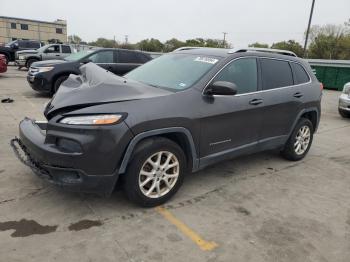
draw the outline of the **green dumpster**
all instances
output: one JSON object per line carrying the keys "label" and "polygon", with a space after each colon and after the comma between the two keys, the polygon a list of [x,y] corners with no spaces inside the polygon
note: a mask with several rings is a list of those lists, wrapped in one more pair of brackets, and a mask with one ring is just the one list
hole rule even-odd
{"label": "green dumpster", "polygon": [[328,89],[338,90],[341,91],[345,83],[350,82],[350,60],[333,60],[311,59],[307,60],[314,71],[319,81],[323,83],[324,87]]}

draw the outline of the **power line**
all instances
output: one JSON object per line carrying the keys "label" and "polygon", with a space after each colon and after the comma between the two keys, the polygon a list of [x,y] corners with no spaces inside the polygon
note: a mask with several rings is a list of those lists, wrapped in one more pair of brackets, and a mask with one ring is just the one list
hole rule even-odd
{"label": "power line", "polygon": [[223,38],[223,47],[227,46],[226,45],[226,36],[228,33],[227,32],[223,32],[224,37]]}
{"label": "power line", "polygon": [[306,35],[304,46],[303,55],[304,58],[306,55],[306,51],[307,45],[309,34],[311,24],[313,13],[315,1],[316,0],[312,0],[312,4],[311,8],[310,13],[308,24]]}

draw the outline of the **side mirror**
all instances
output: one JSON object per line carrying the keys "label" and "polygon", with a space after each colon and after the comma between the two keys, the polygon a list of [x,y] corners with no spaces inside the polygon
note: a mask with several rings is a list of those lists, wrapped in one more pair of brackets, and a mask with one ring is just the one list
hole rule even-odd
{"label": "side mirror", "polygon": [[18,44],[12,44],[11,47],[13,49],[18,49],[19,48]]}
{"label": "side mirror", "polygon": [[89,58],[85,58],[87,59],[83,59],[81,62],[82,64],[86,64],[90,62],[91,62],[93,61]]}
{"label": "side mirror", "polygon": [[208,86],[205,91],[205,94],[210,96],[215,95],[236,95],[237,93],[237,87],[234,83],[225,81],[216,81]]}

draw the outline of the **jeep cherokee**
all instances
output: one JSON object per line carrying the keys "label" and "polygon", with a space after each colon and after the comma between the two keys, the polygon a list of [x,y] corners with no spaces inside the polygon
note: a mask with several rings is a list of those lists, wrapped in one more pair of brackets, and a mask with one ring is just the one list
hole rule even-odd
{"label": "jeep cherokee", "polygon": [[321,86],[307,63],[288,52],[275,53],[270,50],[236,50],[201,48],[182,48],[151,61],[121,77],[114,75],[91,63],[81,66],[81,75],[71,75],[61,86],[44,111],[48,122],[40,122],[26,118],[19,124],[19,138],[13,139],[11,143],[18,157],[38,175],[53,183],[72,190],[110,195],[119,179],[129,199],[143,206],[155,206],[163,203],[176,193],[182,183],[187,172],[195,172],[209,165],[238,156],[278,148],[286,159],[296,161],[302,159],[309,151],[320,117]]}

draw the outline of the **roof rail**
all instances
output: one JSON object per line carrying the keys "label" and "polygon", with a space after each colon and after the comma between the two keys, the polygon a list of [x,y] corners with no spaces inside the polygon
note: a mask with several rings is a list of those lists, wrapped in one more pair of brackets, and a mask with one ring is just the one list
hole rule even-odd
{"label": "roof rail", "polygon": [[198,47],[184,46],[185,47],[181,47],[174,50],[173,52],[178,51],[188,50],[195,49],[204,48],[202,47]]}
{"label": "roof rail", "polygon": [[231,53],[246,52],[258,52],[275,53],[290,56],[297,57],[297,56],[294,52],[286,50],[277,49],[267,48],[259,48],[250,47],[246,48],[232,49],[227,53],[233,54]]}

